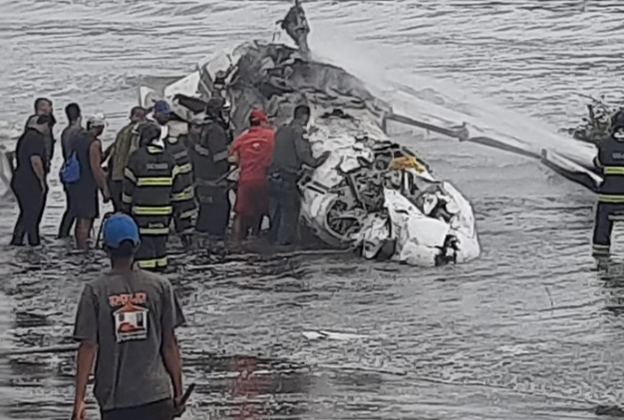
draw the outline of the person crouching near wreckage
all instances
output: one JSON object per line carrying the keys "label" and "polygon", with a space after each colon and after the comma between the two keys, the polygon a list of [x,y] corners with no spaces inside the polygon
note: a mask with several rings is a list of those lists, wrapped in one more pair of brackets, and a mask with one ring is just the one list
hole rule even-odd
{"label": "person crouching near wreckage", "polygon": [[75,340],[80,342],[76,363],[76,387],[72,420],[86,420],[86,407],[85,400],[90,374],[96,359],[94,376],[95,380],[94,393],[99,406],[102,420],[170,420],[181,415],[184,410],[183,387],[180,351],[174,330],[186,322],[183,313],[169,281],[164,277],[133,268],[133,260],[140,241],[139,229],[135,221],[126,214],[114,214],[103,225],[103,243],[111,261],[111,270],[85,286],[78,305],[73,336]]}
{"label": "person crouching near wreckage", "polygon": [[[183,179],[172,155],[166,151],[161,136],[161,127],[154,123],[147,123],[141,128],[139,144],[139,148],[131,154],[125,173],[122,198],[123,206],[123,212],[132,216],[136,221],[140,229],[141,243],[135,257],[140,267],[147,270],[158,271],[164,270],[167,265],[167,242],[171,220],[176,217],[180,218],[188,204],[189,196],[185,195]],[[181,222],[178,227],[192,222]]]}
{"label": "person crouching near wreckage", "polygon": [[196,195],[199,202],[199,211],[195,228],[197,232],[208,234],[216,239],[221,240],[225,239],[230,213],[230,205],[226,178],[229,172],[228,152],[229,136],[225,128],[225,123],[223,119],[223,108],[224,100],[220,98],[211,98],[208,102],[206,109],[206,119],[201,133],[197,142],[190,147],[190,153],[195,179]]}
{"label": "person crouching near wreckage", "polygon": [[593,237],[593,248],[592,255],[597,261],[599,268],[609,261],[611,238],[614,220],[624,220],[624,111],[620,111],[613,116],[611,123],[611,136],[598,144],[598,153],[594,161],[596,167],[601,168],[603,173],[603,182],[601,186],[595,216],[595,223]]}
{"label": "person crouching near wreckage", "polygon": [[291,245],[297,240],[300,209],[300,195],[298,189],[298,180],[304,164],[312,168],[316,168],[323,164],[331,153],[327,151],[318,158],[314,158],[312,152],[306,129],[310,119],[311,113],[309,106],[305,105],[300,105],[295,108],[292,122],[278,129],[275,138],[275,147],[271,166],[269,170],[268,183],[270,200],[269,207],[270,228],[269,233],[269,241],[274,244],[281,245]]}
{"label": "person crouching near wreckage", "polygon": [[246,239],[249,229],[254,236],[260,232],[263,217],[268,214],[268,200],[267,177],[269,168],[272,162],[273,152],[275,145],[275,130],[271,127],[266,114],[261,110],[253,110],[249,119],[250,126],[249,130],[234,141],[230,154],[230,162],[240,168],[236,198],[234,223],[233,228],[233,237],[236,242]]}

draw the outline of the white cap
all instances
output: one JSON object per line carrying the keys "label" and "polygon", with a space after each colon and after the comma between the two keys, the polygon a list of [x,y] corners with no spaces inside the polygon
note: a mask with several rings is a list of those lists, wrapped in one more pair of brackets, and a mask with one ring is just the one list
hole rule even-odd
{"label": "white cap", "polygon": [[92,116],[87,120],[87,124],[91,127],[106,127],[106,121],[104,117],[101,113],[99,113]]}

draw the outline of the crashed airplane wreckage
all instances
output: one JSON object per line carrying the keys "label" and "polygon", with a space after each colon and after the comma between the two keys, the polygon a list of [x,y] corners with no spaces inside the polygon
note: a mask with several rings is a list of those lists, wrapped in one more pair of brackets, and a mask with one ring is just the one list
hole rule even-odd
{"label": "crashed airplane wreckage", "polygon": [[198,66],[198,70],[165,88],[162,95],[142,86],[140,95],[143,106],[150,107],[155,100],[165,98],[180,121],[170,123],[170,131],[183,131],[188,120],[202,113],[209,97],[220,94],[231,108],[229,113],[236,136],[245,131],[250,112],[256,108],[264,108],[275,126],[290,122],[295,105],[307,103],[312,109],[309,137],[315,154],[331,151],[330,158],[320,167],[303,175],[299,183],[302,198],[301,217],[318,238],[331,247],[361,249],[365,258],[390,259],[421,267],[466,262],[479,256],[480,249],[471,205],[450,183],[434,179],[428,168],[410,150],[391,141],[384,131],[384,117],[392,112],[390,106],[372,96],[361,81],[340,68],[310,59],[307,37],[309,31],[303,10],[297,2],[282,22],[282,27],[299,47],[295,49],[285,45],[255,41],[245,43]]}

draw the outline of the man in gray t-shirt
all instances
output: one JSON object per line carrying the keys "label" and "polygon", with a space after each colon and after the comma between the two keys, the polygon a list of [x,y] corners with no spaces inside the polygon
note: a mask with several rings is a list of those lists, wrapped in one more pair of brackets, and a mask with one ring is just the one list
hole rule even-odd
{"label": "man in gray t-shirt", "polygon": [[73,419],[85,419],[85,398],[87,382],[95,358],[96,362],[94,394],[100,407],[102,420],[136,419],[171,420],[183,412],[181,360],[174,329],[186,322],[169,281],[164,277],[133,268],[133,255],[139,244],[139,229],[131,217],[121,214],[115,214],[106,221],[103,230],[104,242],[111,259],[112,270],[85,286],[78,308],[75,325],[74,337],[80,344],[77,360],[76,392]]}

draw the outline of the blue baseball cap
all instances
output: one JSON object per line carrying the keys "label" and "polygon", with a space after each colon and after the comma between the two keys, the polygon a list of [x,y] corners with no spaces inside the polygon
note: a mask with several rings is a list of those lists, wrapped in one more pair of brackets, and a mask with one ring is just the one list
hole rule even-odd
{"label": "blue baseball cap", "polygon": [[170,107],[167,102],[160,100],[162,101],[157,101],[154,106],[154,113],[161,113],[166,115],[170,115],[172,112]]}
{"label": "blue baseball cap", "polygon": [[130,241],[134,244],[137,245],[140,241],[139,229],[135,221],[129,216],[125,214],[114,214],[104,223],[103,232],[104,243],[109,248],[118,248],[123,241]]}

